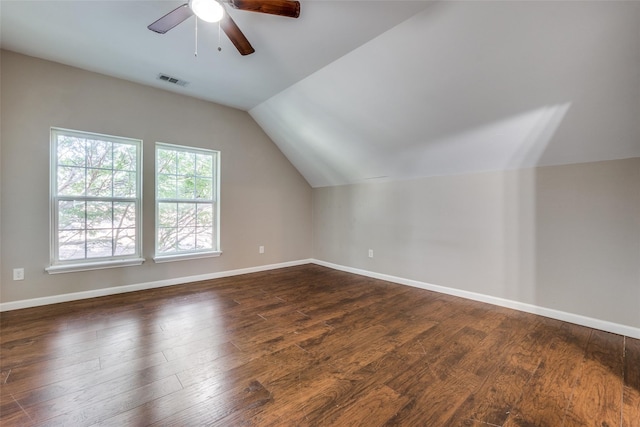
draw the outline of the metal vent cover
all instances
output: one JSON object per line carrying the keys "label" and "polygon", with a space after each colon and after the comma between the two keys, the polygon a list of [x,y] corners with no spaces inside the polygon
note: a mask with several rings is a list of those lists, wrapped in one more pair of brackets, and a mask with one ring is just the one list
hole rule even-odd
{"label": "metal vent cover", "polygon": [[163,73],[159,73],[161,74],[158,74],[157,79],[169,83],[184,87],[188,85],[190,83],[188,82],[180,79]]}

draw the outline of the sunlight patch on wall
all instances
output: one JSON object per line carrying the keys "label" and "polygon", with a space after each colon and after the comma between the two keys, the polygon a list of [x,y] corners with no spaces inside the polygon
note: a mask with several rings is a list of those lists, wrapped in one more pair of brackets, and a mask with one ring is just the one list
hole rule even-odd
{"label": "sunlight patch on wall", "polygon": [[415,178],[423,176],[445,175],[474,172],[535,167],[547,147],[552,141],[554,135],[570,107],[571,103],[549,105],[473,129],[431,141],[418,142],[397,155],[395,169],[405,171],[406,175],[402,178]]}

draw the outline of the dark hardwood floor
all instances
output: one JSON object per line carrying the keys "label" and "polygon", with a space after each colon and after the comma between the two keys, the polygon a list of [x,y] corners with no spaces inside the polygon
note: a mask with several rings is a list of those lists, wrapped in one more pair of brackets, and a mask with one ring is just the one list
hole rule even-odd
{"label": "dark hardwood floor", "polygon": [[256,274],[1,313],[0,422],[3,426],[80,426],[99,425],[122,426],[379,426],[640,426],[640,341],[542,317],[341,272],[311,264]]}

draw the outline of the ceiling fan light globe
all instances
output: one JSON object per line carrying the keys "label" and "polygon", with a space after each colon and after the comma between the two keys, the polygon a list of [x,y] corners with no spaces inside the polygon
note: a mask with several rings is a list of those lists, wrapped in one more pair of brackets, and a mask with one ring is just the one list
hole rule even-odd
{"label": "ceiling fan light globe", "polygon": [[204,21],[209,22],[217,22],[221,20],[224,15],[224,10],[222,6],[218,1],[214,0],[189,0],[189,5],[193,12],[196,16]]}

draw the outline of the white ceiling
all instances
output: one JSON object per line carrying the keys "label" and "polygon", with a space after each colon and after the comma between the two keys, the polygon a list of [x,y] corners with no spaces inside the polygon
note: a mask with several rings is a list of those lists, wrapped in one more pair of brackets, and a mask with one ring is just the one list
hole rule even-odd
{"label": "white ceiling", "polygon": [[[640,1],[510,1],[341,1],[301,0],[301,16],[298,20],[234,10],[231,14],[257,51],[242,58],[222,34],[222,52],[217,52],[217,28],[200,25],[198,57],[194,57],[193,17],[163,36],[150,32],[145,26],[182,3],[178,1],[0,1],[2,47],[8,49],[247,110],[314,187],[354,183],[604,160],[640,156]],[[160,71],[191,82],[186,88],[170,87],[154,78]]]}
{"label": "white ceiling", "polygon": [[[227,7],[229,13],[255,48],[255,54],[242,57],[224,34],[218,37],[218,25],[200,22],[198,30],[198,56],[195,57],[195,18],[190,18],[162,36],[149,30],[146,26],[188,0],[144,0],[140,1],[118,0],[0,0],[1,36],[2,48],[169,90],[241,109],[248,110],[406,19],[425,7],[425,3],[413,1],[342,1],[302,0],[301,15],[296,19],[237,10]],[[165,73],[190,82],[186,88],[177,88],[156,80],[158,73]],[[220,39],[222,51],[216,50]]]}

